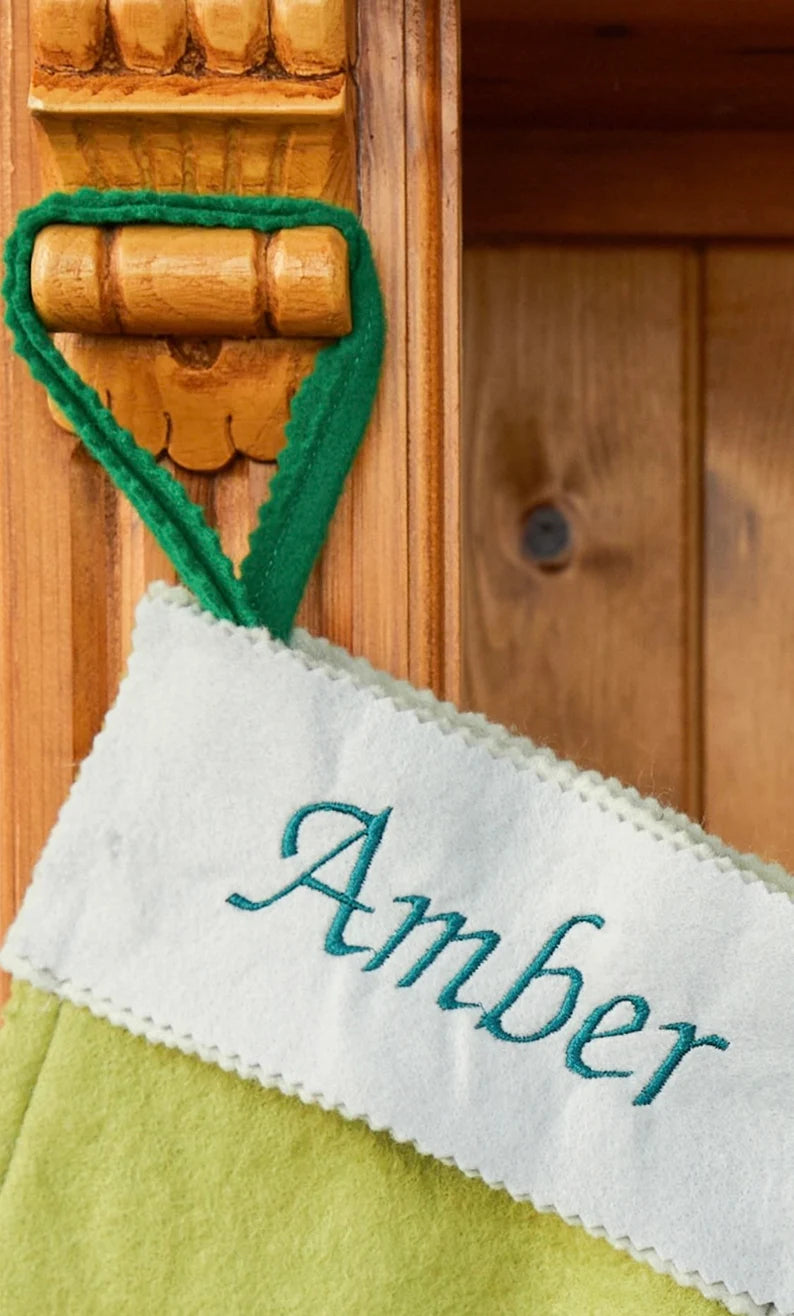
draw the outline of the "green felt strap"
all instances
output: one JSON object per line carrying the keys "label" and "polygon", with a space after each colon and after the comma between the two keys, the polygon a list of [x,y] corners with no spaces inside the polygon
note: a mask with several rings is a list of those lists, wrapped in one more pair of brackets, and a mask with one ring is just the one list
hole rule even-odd
{"label": "green felt strap", "polygon": [[[265,624],[275,636],[287,637],[345,478],[365,430],[376,390],[384,343],[384,317],[377,275],[366,234],[353,212],[318,201],[284,197],[202,196],[84,189],[72,194],[54,194],[22,213],[6,245],[6,319],[15,336],[15,345],[87,446],[139,512],[201,604],[214,614],[245,625]],[[36,234],[47,224],[62,223],[101,225],[148,223],[258,229],[265,232],[307,225],[331,225],[340,231],[348,243],[353,332],[318,353],[315,368],[293,400],[286,440],[268,502],[263,505],[239,578],[199,507],[192,503],[181,485],[118,424],[95,392],[74,372],[54,346],[33,305],[30,282],[30,266]]]}

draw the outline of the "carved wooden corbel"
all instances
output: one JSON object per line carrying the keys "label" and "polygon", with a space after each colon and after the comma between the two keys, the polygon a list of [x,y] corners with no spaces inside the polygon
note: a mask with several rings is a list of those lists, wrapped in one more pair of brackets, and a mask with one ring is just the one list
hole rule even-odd
{"label": "carved wooden corbel", "polygon": [[[49,188],[142,187],[190,192],[285,193],[355,205],[355,142],[344,0],[167,0],[34,0],[34,64],[29,102],[39,127],[44,177]],[[132,228],[109,236],[96,230],[70,233],[60,226],[39,239],[34,280],[37,304],[69,363],[95,388],[143,445],[193,471],[218,471],[238,453],[271,462],[282,447],[291,398],[311,367],[321,341],[349,331],[345,245],[334,229],[295,231],[266,238],[246,232]]]}
{"label": "carved wooden corbel", "polygon": [[[337,230],[326,227],[285,230],[270,236],[248,230],[173,228],[143,225],[114,230],[53,224],[38,236],[32,267],[33,302],[70,365],[95,388],[117,417],[155,456],[167,451],[176,463],[193,471],[217,471],[238,453],[260,461],[274,461],[283,445],[290,403],[323,341],[349,333],[351,322],[346,243]],[[71,427],[54,405],[53,414],[66,429]]]}

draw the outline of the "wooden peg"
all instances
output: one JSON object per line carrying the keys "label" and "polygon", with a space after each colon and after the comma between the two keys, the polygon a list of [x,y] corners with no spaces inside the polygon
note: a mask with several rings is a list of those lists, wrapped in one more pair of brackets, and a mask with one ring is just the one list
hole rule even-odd
{"label": "wooden peg", "polygon": [[109,13],[118,50],[123,62],[128,69],[164,73],[172,69],[184,54],[187,37],[187,16],[185,0],[109,0]]}
{"label": "wooden peg", "polygon": [[331,227],[319,226],[280,230],[271,237],[266,256],[267,297],[270,321],[276,334],[287,337],[340,337],[350,332],[352,324],[349,292],[347,244],[339,231]]}
{"label": "wooden peg", "polygon": [[204,50],[207,67],[214,71],[229,73],[243,73],[260,64],[266,55],[269,37],[267,0],[189,0],[190,27],[193,37]]}
{"label": "wooden peg", "polygon": [[34,58],[37,63],[45,66],[88,72],[95,66],[102,50],[106,24],[104,0],[31,0],[31,15]]}
{"label": "wooden peg", "polygon": [[347,244],[335,228],[321,227],[282,231],[271,237],[249,230],[140,225],[110,229],[55,224],[42,230],[36,240],[31,271],[33,301],[48,330],[101,334],[246,337],[267,335],[271,330],[284,337],[334,338],[351,331]]}
{"label": "wooden peg", "polygon": [[344,67],[346,60],[346,39],[345,0],[270,0],[270,16],[272,40],[276,57],[286,72],[291,74],[306,75],[338,71]]}

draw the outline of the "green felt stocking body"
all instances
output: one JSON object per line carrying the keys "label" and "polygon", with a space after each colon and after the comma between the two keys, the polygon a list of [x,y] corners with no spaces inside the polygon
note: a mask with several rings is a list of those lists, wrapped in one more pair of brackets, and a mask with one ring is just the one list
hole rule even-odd
{"label": "green felt stocking body", "polygon": [[0,1041],[0,1312],[13,1316],[330,1316],[717,1316],[718,1306],[589,1235],[433,1160],[364,1126],[146,1041],[25,984],[17,984]]}

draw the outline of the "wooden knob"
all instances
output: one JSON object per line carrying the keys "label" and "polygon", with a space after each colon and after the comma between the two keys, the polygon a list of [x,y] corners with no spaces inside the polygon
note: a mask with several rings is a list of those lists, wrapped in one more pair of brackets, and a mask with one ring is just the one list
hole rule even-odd
{"label": "wooden knob", "polygon": [[335,228],[320,227],[281,231],[270,237],[251,230],[143,225],[106,229],[88,226],[52,225],[42,230],[36,239],[31,270],[33,304],[49,330],[87,333],[198,337],[255,337],[273,332],[285,337],[339,337],[351,331],[347,244]]}

